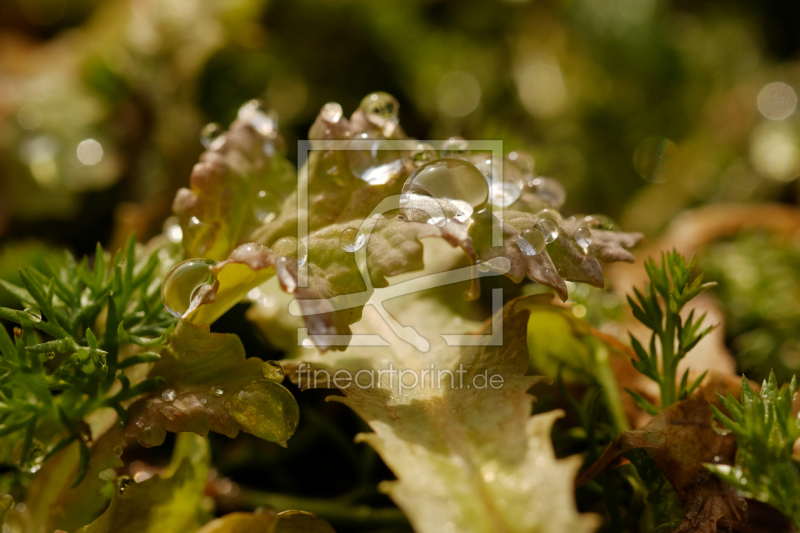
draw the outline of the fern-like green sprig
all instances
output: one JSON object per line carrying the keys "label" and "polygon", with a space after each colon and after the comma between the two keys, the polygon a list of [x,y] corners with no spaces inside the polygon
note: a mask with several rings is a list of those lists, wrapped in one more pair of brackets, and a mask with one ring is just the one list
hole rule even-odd
{"label": "fern-like green sprig", "polygon": [[738,446],[735,465],[705,465],[713,472],[726,482],[735,486],[747,496],[769,504],[779,510],[791,520],[795,527],[800,529],[800,465],[792,457],[793,446],[800,436],[800,419],[793,414],[792,402],[797,390],[796,377],[779,389],[774,372],[770,372],[769,380],[763,382],[760,392],[756,394],[746,378],[742,377],[741,401],[737,401],[730,393],[720,399],[731,416],[726,416],[718,408],[711,406],[715,418],[727,429],[735,434]]}
{"label": "fern-like green sprig", "polygon": [[[13,340],[4,327],[0,328],[0,441],[5,440],[5,450],[15,447],[15,462],[26,470],[35,471],[45,459],[75,441],[80,443],[80,463],[76,485],[85,474],[89,456],[87,442],[90,436],[83,418],[101,407],[113,407],[123,422],[128,418],[123,402],[163,384],[161,378],[150,378],[133,385],[122,370],[133,365],[158,360],[158,354],[137,349],[127,359],[119,357],[132,351],[120,349],[126,344],[152,348],[165,342],[175,322],[161,303],[158,254],[153,253],[136,263],[135,237],[131,236],[123,250],[108,263],[103,249],[98,245],[93,266],[85,257],[80,264],[68,252],[62,265],[49,264],[45,272],[29,267],[20,268],[21,287],[0,280],[0,285],[19,300],[24,310],[0,308],[0,318],[16,324]],[[36,444],[42,438],[52,441],[49,445]]]}
{"label": "fern-like green sprig", "polygon": [[[679,314],[689,301],[717,284],[713,282],[703,283],[703,274],[695,275],[693,271],[696,262],[694,256],[688,261],[675,250],[662,255],[660,267],[651,257],[646,260],[645,267],[649,280],[643,292],[634,288],[635,298],[627,296],[635,318],[652,331],[648,350],[631,334],[631,344],[638,358],[633,360],[633,364],[638,371],[659,384],[661,395],[660,409],[635,392],[628,391],[639,406],[653,415],[689,395],[702,382],[705,372],[692,383],[688,384],[688,370],[683,374],[680,384],[676,383],[677,366],[690,350],[712,330],[714,326],[702,328],[706,313],[696,319],[692,310],[684,321]],[[660,346],[661,364],[659,367],[657,350]]]}

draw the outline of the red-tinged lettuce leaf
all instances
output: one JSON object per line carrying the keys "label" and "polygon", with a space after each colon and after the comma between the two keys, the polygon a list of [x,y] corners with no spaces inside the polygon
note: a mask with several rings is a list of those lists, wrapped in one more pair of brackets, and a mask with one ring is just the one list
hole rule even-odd
{"label": "red-tinged lettuce leaf", "polygon": [[712,416],[709,404],[701,394],[697,393],[691,397],[671,406],[660,413],[642,428],[622,433],[606,450],[596,463],[583,472],[576,483],[581,485],[604,470],[622,454],[638,448],[644,449],[661,469],[683,503],[684,522],[674,531],[678,533],[708,532],[739,527],[746,521],[746,504],[735,488],[722,482],[704,467],[704,463],[733,463],[736,442],[734,435],[721,435],[712,427]]}
{"label": "red-tinged lettuce leaf", "polygon": [[236,335],[211,333],[208,326],[196,326],[181,320],[149,376],[161,376],[165,381],[165,386],[146,395],[129,408],[130,417],[125,432],[127,438],[135,438],[144,446],[162,445],[167,432],[192,432],[205,436],[210,430],[233,438],[242,430],[263,439],[284,445],[296,428],[299,417],[298,406],[292,394],[278,383],[265,378],[265,362],[257,358],[246,358],[242,343]]}
{"label": "red-tinged lettuce leaf", "polygon": [[276,134],[263,135],[242,119],[234,121],[229,130],[213,142],[208,151],[204,152],[192,172],[190,189],[179,189],[172,207],[181,224],[185,252],[188,257],[204,257],[223,261],[237,245],[250,240],[249,235],[265,220],[273,218],[281,211],[283,203],[296,186],[296,170],[277,150],[283,141]]}
{"label": "red-tinged lettuce leaf", "polygon": [[[276,274],[282,290],[294,295],[304,316],[311,337],[319,348],[342,349],[347,345],[330,339],[332,335],[350,339],[350,325],[360,320],[362,306],[369,300],[374,288],[387,287],[388,277],[423,269],[423,248],[421,240],[427,238],[442,238],[453,246],[459,246],[473,262],[475,256],[465,229],[459,222],[452,221],[442,226],[407,221],[387,213],[387,216],[374,217],[367,220],[332,225],[309,235],[306,256],[307,286],[300,285],[297,257],[279,257],[266,247],[255,244],[243,245],[234,250],[229,259],[211,266],[210,272],[217,279],[214,284],[195,298],[185,316],[188,321],[198,324],[209,324],[243,298],[251,290]],[[347,252],[342,246],[342,232],[354,231],[360,228],[366,229],[364,251]],[[357,262],[362,254],[367,268],[360,269]],[[477,285],[473,284],[470,290],[477,297]]]}
{"label": "red-tinged lettuce leaf", "polygon": [[[543,378],[525,375],[529,365],[526,341],[529,299],[511,301],[481,333],[485,336],[461,338],[472,346],[449,346],[441,335],[458,335],[477,330],[479,323],[460,318],[446,303],[456,286],[447,289],[399,297],[385,304],[399,324],[411,324],[430,346],[423,352],[398,335],[372,307],[365,308],[363,320],[354,326],[354,331],[380,334],[391,346],[350,346],[344,353],[312,354],[285,363],[291,379],[302,388],[339,386],[343,395],[329,398],[350,406],[375,432],[359,436],[379,453],[398,479],[380,485],[406,514],[416,532],[438,533],[449,528],[462,532],[504,531],[511,532],[593,532],[599,522],[594,515],[580,515],[575,507],[572,483],[580,463],[578,457],[556,460],[549,435],[554,421],[563,414],[559,411],[530,416],[534,399],[527,391]],[[337,372],[348,372],[360,385],[336,380]],[[434,378],[421,372],[442,371]],[[496,328],[502,319],[502,336]],[[401,379],[398,369],[407,372]],[[490,387],[483,376],[493,381]]]}
{"label": "red-tinged lettuce leaf", "polygon": [[207,511],[203,510],[202,502],[210,461],[210,452],[207,440],[194,434],[183,434],[178,436],[170,465],[163,473],[138,483],[127,477],[117,478],[115,491],[109,507],[92,523],[78,530],[78,533],[193,533],[208,520]]}
{"label": "red-tinged lettuce leaf", "polygon": [[[301,196],[296,189],[284,195],[284,172],[273,178],[253,169],[284,168],[282,156],[259,148],[269,140],[239,119],[220,142],[214,141],[192,174],[192,189],[179,191],[174,206],[185,235],[185,249],[189,255],[224,260],[229,266],[244,263],[241,258],[227,255],[237,246],[251,241],[272,247],[279,238],[298,235],[298,213],[302,213],[308,234],[308,285],[293,282],[294,265],[289,261],[280,286],[296,295],[313,341],[322,349],[341,349],[348,344],[350,325],[359,320],[362,304],[370,295],[355,260],[341,250],[341,232],[347,228],[358,228],[375,213],[381,220],[374,229],[380,234],[367,245],[368,274],[374,287],[384,287],[386,277],[420,269],[419,238],[439,237],[463,248],[473,262],[487,264],[494,258],[506,258],[511,267],[504,273],[518,284],[527,277],[555,290],[563,300],[567,299],[566,279],[603,286],[603,274],[599,261],[630,261],[634,258],[626,249],[640,242],[642,235],[591,230],[593,241],[585,252],[573,239],[574,228],[566,221],[558,238],[539,254],[527,255],[520,250],[518,238],[523,231],[534,226],[537,216],[525,210],[541,207],[540,203],[520,201],[516,211],[513,205],[504,211],[502,222],[489,209],[475,214],[467,225],[451,221],[441,227],[423,223],[429,218],[399,217],[385,209],[387,201],[396,203],[404,182],[418,165],[399,151],[378,151],[333,148],[331,142],[403,140],[401,127],[378,127],[359,110],[348,120],[343,117],[333,122],[320,113],[308,136],[321,144],[314,146],[294,185],[307,193]],[[209,292],[204,300],[193,306],[192,322],[202,324],[211,322],[271,274],[266,271],[242,276]],[[270,204],[275,216],[253,225],[249,212],[265,198],[276,200]],[[427,213],[426,206],[413,203],[428,201],[440,206],[448,201],[415,195],[404,208],[404,212]],[[275,258],[250,261],[259,269],[275,268]],[[503,242],[493,247],[493,228],[498,227]],[[270,179],[276,180],[277,199],[269,187],[263,188]],[[344,308],[324,299],[351,300]],[[365,178],[364,165],[370,165],[370,176],[379,173],[379,179]],[[477,298],[477,283],[467,295]],[[298,205],[298,200],[307,196],[307,207]]]}

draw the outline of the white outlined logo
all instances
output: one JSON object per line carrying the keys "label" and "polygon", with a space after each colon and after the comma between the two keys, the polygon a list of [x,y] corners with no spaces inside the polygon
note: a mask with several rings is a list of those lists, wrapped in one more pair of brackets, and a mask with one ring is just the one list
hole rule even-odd
{"label": "white outlined logo", "polygon": [[[383,199],[358,228],[356,242],[365,242],[354,251],[357,265],[365,286],[365,291],[317,300],[303,300],[303,310],[295,299],[288,309],[293,316],[320,314],[362,306],[373,306],[398,337],[422,352],[427,352],[431,343],[413,327],[400,324],[383,306],[384,301],[400,296],[481,277],[502,275],[510,271],[510,261],[504,257],[497,257],[483,263],[480,269],[476,265],[427,275],[383,288],[374,288],[368,271],[367,250],[371,233],[381,214],[400,208],[401,195],[394,195]],[[392,140],[315,140],[298,142],[298,186],[297,191],[298,241],[308,242],[308,160],[310,151],[352,150],[374,152],[381,150],[412,151],[421,143],[426,143],[439,151],[446,141]],[[449,346],[502,345],[502,289],[492,289],[492,331],[485,335],[440,334]],[[469,141],[469,150],[491,153],[491,184],[503,184],[503,142],[498,140]],[[366,346],[389,346],[388,342],[378,334],[354,334],[349,340],[349,345]],[[321,341],[331,345],[348,344],[348,335],[317,335]],[[308,287],[308,265],[305,261],[298,269],[298,287]],[[502,246],[502,227],[494,223],[492,231],[492,246]],[[306,346],[309,338],[307,328],[298,328],[297,344]],[[486,208],[496,217],[502,219],[502,207],[490,203]]]}

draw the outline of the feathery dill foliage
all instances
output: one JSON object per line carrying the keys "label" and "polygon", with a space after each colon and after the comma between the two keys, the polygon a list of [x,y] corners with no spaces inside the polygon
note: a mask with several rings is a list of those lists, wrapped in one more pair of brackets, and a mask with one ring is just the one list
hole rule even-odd
{"label": "feathery dill foliage", "polygon": [[0,317],[17,325],[12,339],[4,327],[0,328],[0,437],[14,448],[13,457],[17,465],[30,472],[38,470],[45,459],[75,441],[80,443],[80,464],[76,484],[84,477],[89,455],[87,443],[91,436],[83,418],[100,407],[114,408],[123,422],[128,416],[122,402],[161,385],[161,378],[150,378],[133,385],[122,370],[133,365],[159,360],[159,355],[136,347],[154,347],[164,343],[176,320],[164,310],[160,296],[161,281],[157,273],[159,260],[155,252],[136,263],[135,237],[131,236],[124,249],[107,262],[103,249],[98,245],[93,266],[85,257],[80,264],[67,252],[62,265],[49,264],[44,272],[27,266],[20,269],[21,287],[0,280],[0,285],[19,300],[24,310],[0,308]]}
{"label": "feathery dill foliage", "polygon": [[[659,384],[661,395],[660,409],[635,392],[628,390],[636,403],[643,409],[653,415],[686,397],[701,383],[705,373],[698,377],[692,384],[688,384],[688,370],[683,374],[680,384],[676,389],[676,374],[678,364],[699,341],[712,330],[713,326],[702,329],[705,313],[695,320],[693,309],[684,321],[679,314],[688,302],[717,283],[713,282],[703,283],[703,274],[695,275],[693,271],[696,261],[694,256],[689,261],[674,250],[662,255],[660,267],[651,257],[644,264],[649,280],[642,291],[634,289],[636,300],[628,295],[628,300],[635,318],[652,331],[648,350],[631,334],[631,342],[638,358],[632,362],[638,371]],[[661,369],[658,363],[657,347],[660,347],[662,358]]]}
{"label": "feathery dill foliage", "polygon": [[760,392],[756,394],[746,378],[742,378],[741,401],[737,401],[730,393],[719,398],[730,414],[729,418],[712,404],[711,408],[715,417],[723,426],[735,434],[738,448],[735,465],[705,465],[726,482],[735,486],[747,496],[766,503],[776,508],[792,521],[796,528],[800,528],[800,466],[792,457],[793,445],[800,436],[800,419],[793,414],[792,404],[797,388],[796,377],[779,389],[775,375],[772,371],[768,379],[763,382]]}

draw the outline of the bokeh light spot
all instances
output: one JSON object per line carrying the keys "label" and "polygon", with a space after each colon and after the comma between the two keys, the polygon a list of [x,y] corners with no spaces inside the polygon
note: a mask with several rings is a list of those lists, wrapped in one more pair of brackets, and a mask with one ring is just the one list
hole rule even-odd
{"label": "bokeh light spot", "polygon": [[635,169],[644,180],[657,183],[667,181],[671,176],[675,158],[678,152],[677,145],[671,141],[664,138],[652,137],[641,142],[635,151],[633,160]]}
{"label": "bokeh light spot", "polygon": [[467,72],[459,71],[455,71],[447,74],[442,77],[438,86],[438,105],[441,112],[451,116],[458,117],[466,115],[473,111],[479,104],[481,96],[481,89],[479,84],[475,77]]}
{"label": "bokeh light spot", "polygon": [[794,113],[797,105],[797,95],[792,87],[782,82],[775,82],[764,86],[757,96],[757,106],[762,115],[771,120],[782,120]]}
{"label": "bokeh light spot", "polygon": [[103,149],[100,143],[93,139],[87,139],[78,144],[77,150],[77,156],[80,162],[85,165],[90,166],[94,165],[101,161],[103,154]]}

